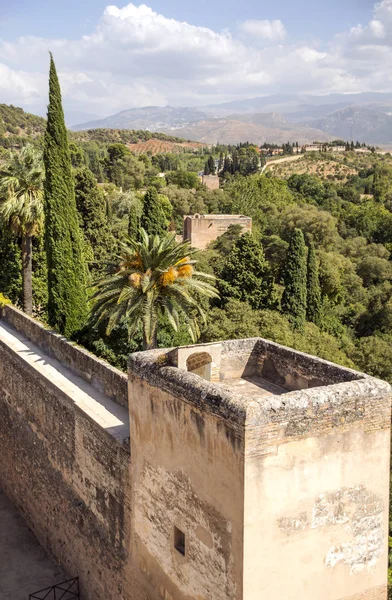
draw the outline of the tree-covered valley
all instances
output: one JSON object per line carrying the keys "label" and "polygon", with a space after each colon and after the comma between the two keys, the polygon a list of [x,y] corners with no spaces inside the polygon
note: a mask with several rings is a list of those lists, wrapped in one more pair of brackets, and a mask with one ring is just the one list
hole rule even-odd
{"label": "tree-covered valley", "polygon": [[[196,213],[245,214],[253,218],[253,234],[242,236],[239,228],[234,227],[193,257],[197,270],[215,276],[216,297],[200,297],[204,318],[198,321],[198,338],[204,341],[241,337],[262,336],[392,381],[392,261],[392,158],[388,155],[368,154],[360,156],[350,151],[337,158],[327,153],[303,157],[298,174],[292,162],[288,173],[282,169],[261,175],[257,150],[250,143],[237,147],[176,147],[174,152],[140,154],[132,151],[132,145],[143,139],[142,132],[122,132],[122,142],[112,134],[98,131],[67,134],[78,220],[82,234],[89,299],[84,321],[73,335],[79,342],[120,368],[125,368],[127,354],[142,347],[143,332],[136,327],[129,337],[129,315],[124,314],[107,335],[104,317],[93,324],[87,319],[93,308],[94,285],[116,261],[124,241],[137,237],[141,225],[149,233],[164,235],[168,232],[181,236],[184,215]],[[23,227],[17,227],[15,217],[8,217],[2,212],[0,291],[4,296],[19,305],[23,305],[22,266]],[[15,141],[9,132],[2,134],[2,195],[6,195],[7,171],[27,144],[41,161],[44,131],[31,130],[37,124],[18,109],[9,108],[5,113],[15,130],[27,133]],[[34,228],[32,238],[32,306],[34,314],[45,321],[48,317],[47,263],[43,222]],[[160,315],[156,343],[162,347],[191,342],[186,321],[179,320],[176,332],[167,317]],[[215,163],[222,189],[210,191],[200,182],[197,174]],[[166,136],[144,133],[145,139],[158,140]]]}

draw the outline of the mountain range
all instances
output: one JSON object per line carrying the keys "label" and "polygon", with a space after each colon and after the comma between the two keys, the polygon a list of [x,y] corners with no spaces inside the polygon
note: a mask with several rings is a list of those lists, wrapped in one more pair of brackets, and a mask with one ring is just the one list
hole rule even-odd
{"label": "mountain range", "polygon": [[102,128],[125,129],[143,129],[175,135],[188,139],[213,144],[228,144],[249,141],[260,144],[265,142],[274,143],[297,141],[301,144],[316,141],[326,141],[338,138],[346,140],[357,140],[371,144],[392,145],[392,94],[374,93],[360,94],[333,94],[326,96],[296,96],[282,95],[268,96],[199,107],[166,107],[151,106],[129,109],[103,119],[85,122],[70,128],[75,131]]}

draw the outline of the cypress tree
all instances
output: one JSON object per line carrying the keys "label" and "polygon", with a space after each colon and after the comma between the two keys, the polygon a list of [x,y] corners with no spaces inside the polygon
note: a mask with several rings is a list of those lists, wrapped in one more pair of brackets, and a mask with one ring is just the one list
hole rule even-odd
{"label": "cypress tree", "polygon": [[150,187],[145,194],[144,201],[143,210],[140,222],[141,227],[150,235],[163,235],[167,233],[167,222],[156,188]]}
{"label": "cypress tree", "polygon": [[221,151],[220,153],[218,167],[218,173],[220,173],[222,171],[224,163],[223,153]]}
{"label": "cypress tree", "polygon": [[285,289],[282,298],[282,310],[296,329],[302,329],[306,320],[307,275],[306,248],[303,234],[300,229],[295,229],[291,235],[288,249],[284,274],[284,281]]}
{"label": "cypress tree", "polygon": [[88,255],[85,257],[88,261],[89,268],[93,271],[101,270],[105,262],[109,260],[112,251],[115,243],[109,227],[107,215],[107,204],[103,192],[97,185],[96,179],[91,171],[86,167],[78,169],[75,173],[75,196],[77,209],[80,217],[81,226],[84,236]]}
{"label": "cypress tree", "polygon": [[204,175],[210,175],[210,167],[209,160],[207,160],[204,167]]}
{"label": "cypress tree", "polygon": [[61,98],[61,91],[52,55],[50,55],[49,92],[48,116],[44,142],[44,161],[46,173],[45,186],[45,239],[48,273],[48,311],[49,323],[64,335],[71,336],[83,326],[87,314],[86,269],[84,258],[83,237],[80,230],[75,198],[70,156]]}
{"label": "cypress tree", "polygon": [[310,242],[308,246],[307,273],[307,306],[306,311],[307,319],[317,325],[320,325],[321,303],[321,293],[318,270],[318,266],[313,243]]}
{"label": "cypress tree", "polygon": [[225,302],[231,299],[237,299],[248,303],[255,309],[269,308],[273,306],[274,300],[274,292],[273,281],[270,275],[269,265],[264,256],[263,248],[254,238],[250,233],[245,233],[238,238],[233,245],[225,263],[218,286],[221,292],[221,297]]}

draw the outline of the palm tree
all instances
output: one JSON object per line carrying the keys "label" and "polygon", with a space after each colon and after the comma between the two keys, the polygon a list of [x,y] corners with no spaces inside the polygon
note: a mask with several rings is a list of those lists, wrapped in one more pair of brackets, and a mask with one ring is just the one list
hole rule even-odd
{"label": "palm tree", "polygon": [[118,262],[111,267],[109,276],[95,284],[95,291],[92,297],[95,302],[92,309],[92,320],[96,322],[107,320],[106,334],[110,333],[123,317],[128,317],[131,323],[128,334],[132,336],[141,326],[143,333],[143,349],[155,348],[157,344],[157,331],[160,316],[166,316],[173,329],[177,331],[180,322],[184,321],[194,342],[199,335],[198,316],[205,322],[205,314],[200,304],[201,295],[208,298],[219,297],[216,289],[207,280],[214,280],[213,276],[194,270],[196,261],[192,259],[196,251],[190,247],[189,242],[175,243],[175,235],[156,236],[147,234],[145,230],[140,229],[140,241],[129,239],[128,244],[122,243],[122,254],[118,258]]}
{"label": "palm tree", "polygon": [[15,234],[22,239],[22,262],[23,308],[27,314],[32,314],[32,237],[38,234],[43,224],[43,187],[44,171],[41,154],[31,145],[27,145],[18,153],[12,154],[9,161],[0,171],[0,223],[5,227],[10,227]]}

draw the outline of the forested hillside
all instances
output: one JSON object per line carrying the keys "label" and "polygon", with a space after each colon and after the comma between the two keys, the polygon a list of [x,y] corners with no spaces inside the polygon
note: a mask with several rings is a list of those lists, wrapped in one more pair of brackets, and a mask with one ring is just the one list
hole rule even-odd
{"label": "forested hillside", "polygon": [[[181,236],[183,215],[197,213],[245,214],[253,218],[253,235],[242,237],[235,227],[197,255],[198,269],[215,276],[220,299],[203,300],[208,322],[201,325],[200,336],[205,341],[260,335],[392,381],[392,159],[390,155],[344,153],[341,157],[329,154],[308,155],[294,163],[281,164],[265,176],[260,174],[260,153],[249,143],[237,147],[183,148],[182,152],[138,153],[131,152],[133,140],[151,140],[149,132],[111,132],[108,139],[103,131],[73,133],[69,144],[79,218],[83,233],[90,283],[103,274],[107,263],[114,260],[128,234],[135,237],[140,223],[155,231],[154,219],[161,219],[160,232],[170,231]],[[83,343],[118,366],[125,367],[128,352],[141,347],[140,331],[129,340],[125,316],[109,336],[104,333],[104,327],[95,325],[80,332]],[[2,230],[0,248],[0,291],[14,302],[22,302],[20,234],[6,226]],[[33,303],[35,312],[45,319],[47,312],[46,262],[42,231],[33,238]],[[184,323],[174,334],[165,318],[158,332],[158,345],[171,345],[191,341]],[[220,173],[221,190],[208,191],[196,175],[200,170]],[[294,247],[302,259],[288,270]],[[20,129],[30,121],[22,114],[17,122]],[[42,126],[43,120],[33,118],[31,125]],[[142,220],[147,210],[158,216]],[[4,149],[3,164],[8,162],[8,151]],[[146,199],[154,191],[147,209]],[[293,305],[289,297],[298,295]],[[11,109],[15,119],[19,111]],[[292,281],[298,275],[300,284]]]}
{"label": "forested hillside", "polygon": [[[135,147],[135,152],[140,153],[143,148],[140,144],[145,145],[145,151],[155,154],[162,150],[178,153],[185,151],[196,151],[204,145],[197,142],[186,141],[185,139],[162,133],[156,133],[146,130],[100,129],[90,129],[76,132],[68,132],[70,140],[80,143],[96,142],[102,144],[120,143]],[[0,146],[7,148],[18,148],[32,141],[37,145],[42,144],[42,138],[46,125],[46,119],[26,112],[22,109],[11,105],[0,104]]]}
{"label": "forested hillside", "polygon": [[[209,158],[195,153],[147,155],[134,155],[125,144],[73,140],[70,145],[80,222],[83,228],[91,281],[104,271],[106,260],[113,260],[136,215],[136,223],[142,214],[146,190],[156,190],[156,200],[163,210],[166,228],[181,235],[183,215],[194,213],[241,213],[253,217],[253,235],[242,238],[235,227],[198,256],[198,268],[216,276],[221,299],[206,302],[207,326],[201,328],[201,338],[206,341],[260,335],[343,364],[359,368],[392,381],[392,261],[392,157],[370,154],[362,157],[350,152],[338,159],[329,155],[305,158],[309,173],[302,164],[301,173],[259,174],[253,146],[210,149],[211,157],[221,164],[221,190],[208,191],[200,182],[197,173]],[[285,292],[290,278],[287,269],[293,235],[298,230],[302,232],[304,259],[307,263],[310,249],[314,249],[313,267],[319,289],[316,312],[304,304],[305,317],[297,327]],[[81,338],[86,345],[118,366],[125,367],[127,353],[140,347],[141,339],[137,333],[129,342],[125,320],[107,337],[100,326],[85,330]],[[21,256],[17,237],[4,229],[1,241],[1,261],[5,266],[0,275],[0,290],[17,303],[21,300],[20,269]],[[45,259],[41,238],[34,239],[35,248],[33,281],[35,310],[44,318],[46,313]],[[191,341],[185,328],[179,327],[178,333],[170,333],[170,325],[164,322],[158,334],[158,344],[168,345]],[[312,167],[321,160],[335,166],[327,170]],[[166,177],[156,177],[164,170]]]}
{"label": "forested hillside", "polygon": [[0,137],[18,136],[23,137],[37,136],[43,133],[45,129],[46,123],[45,119],[29,113],[27,113],[20,108],[12,106],[13,105],[0,104]]}

